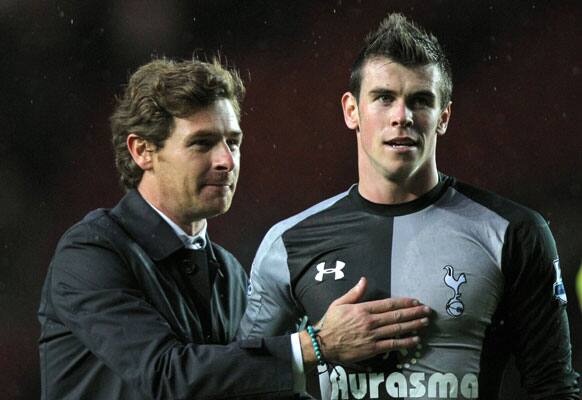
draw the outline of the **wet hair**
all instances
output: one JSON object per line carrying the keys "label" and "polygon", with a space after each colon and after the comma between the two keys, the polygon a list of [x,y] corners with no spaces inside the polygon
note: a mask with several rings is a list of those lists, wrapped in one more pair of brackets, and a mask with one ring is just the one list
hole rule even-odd
{"label": "wet hair", "polygon": [[174,118],[185,118],[221,99],[230,100],[240,121],[240,105],[244,97],[245,89],[238,72],[221,64],[219,57],[215,57],[211,62],[202,61],[198,59],[176,61],[164,58],[154,60],[140,67],[131,77],[121,96],[117,98],[117,105],[110,119],[116,166],[120,175],[121,184],[127,189],[137,188],[144,172],[134,161],[127,147],[126,141],[129,134],[133,133],[153,144],[158,149],[163,148],[165,141],[171,133],[174,126]]}
{"label": "wet hair", "polygon": [[429,33],[399,13],[392,13],[382,20],[377,30],[368,34],[364,45],[352,66],[349,84],[349,91],[359,100],[362,78],[362,72],[368,60],[379,58],[388,58],[407,67],[413,67],[431,65],[436,65],[440,70],[442,77],[442,81],[439,89],[442,109],[451,101],[452,89],[452,73],[450,64],[438,40],[433,34]]}

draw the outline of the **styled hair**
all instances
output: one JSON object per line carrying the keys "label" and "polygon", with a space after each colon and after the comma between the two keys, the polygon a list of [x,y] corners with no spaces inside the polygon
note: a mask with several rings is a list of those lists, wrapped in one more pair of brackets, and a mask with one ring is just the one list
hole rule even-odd
{"label": "styled hair", "polygon": [[439,68],[442,75],[442,83],[439,89],[442,108],[446,107],[452,97],[452,73],[450,64],[438,40],[433,34],[429,33],[399,13],[392,13],[382,20],[377,30],[368,34],[364,45],[352,66],[349,84],[349,91],[359,100],[362,78],[362,71],[368,60],[381,57],[390,59],[407,67],[412,67],[430,65],[435,65]]}
{"label": "styled hair", "polygon": [[133,133],[155,145],[157,149],[163,148],[165,141],[169,136],[174,126],[174,117],[185,118],[221,99],[230,100],[240,121],[240,105],[244,97],[245,89],[238,72],[222,65],[219,58],[215,57],[210,63],[195,58],[191,60],[177,61],[163,58],[154,60],[140,67],[131,77],[121,96],[117,98],[117,105],[110,119],[116,166],[120,175],[121,184],[127,189],[137,188],[144,172],[134,161],[127,147],[126,141],[129,134]]}

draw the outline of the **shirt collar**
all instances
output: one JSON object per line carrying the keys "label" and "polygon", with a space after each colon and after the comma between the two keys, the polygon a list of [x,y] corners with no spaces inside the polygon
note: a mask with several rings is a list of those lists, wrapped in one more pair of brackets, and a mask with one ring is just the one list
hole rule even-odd
{"label": "shirt collar", "polygon": [[146,199],[144,199],[160,216],[164,221],[168,223],[173,230],[183,243],[186,248],[193,250],[204,249],[206,246],[206,241],[207,223],[204,219],[204,224],[202,228],[199,232],[194,235],[190,235],[186,234],[184,230],[161,211],[158,209]]}

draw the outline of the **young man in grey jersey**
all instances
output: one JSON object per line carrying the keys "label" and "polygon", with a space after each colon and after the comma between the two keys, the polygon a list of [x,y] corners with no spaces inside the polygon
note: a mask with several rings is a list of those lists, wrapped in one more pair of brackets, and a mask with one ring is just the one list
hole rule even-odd
{"label": "young man in grey jersey", "polygon": [[[319,367],[319,382],[307,386],[317,398],[350,399],[433,398],[497,399],[502,375],[510,354],[514,353],[526,393],[534,399],[578,399],[577,374],[572,370],[569,331],[565,307],[566,301],[555,244],[546,222],[538,213],[491,193],[469,186],[439,172],[436,165],[437,138],[445,134],[451,115],[452,80],[450,66],[436,38],[397,13],[387,17],[367,39],[352,68],[348,92],[341,97],[345,124],[356,133],[359,182],[343,193],[322,202],[274,226],[265,237],[253,262],[249,303],[238,334],[242,339],[279,334],[291,329],[296,318],[306,314],[310,321],[319,321],[331,301],[363,275],[370,283],[366,299],[406,295],[416,297],[434,310],[430,327],[422,336],[422,346],[413,351],[392,352],[358,364]],[[324,360],[326,356],[326,336],[315,335]]]}

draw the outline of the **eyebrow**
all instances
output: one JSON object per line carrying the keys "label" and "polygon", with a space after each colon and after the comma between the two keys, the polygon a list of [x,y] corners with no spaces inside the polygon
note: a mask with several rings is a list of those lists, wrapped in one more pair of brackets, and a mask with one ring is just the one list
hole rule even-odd
{"label": "eyebrow", "polygon": [[[378,87],[369,91],[368,94],[372,96],[387,95],[391,95],[396,96],[396,91],[386,88]],[[425,97],[433,99],[436,99],[436,95],[432,91],[423,89],[412,93],[408,97]]]}
{"label": "eyebrow", "polygon": [[379,87],[377,88],[375,88],[369,91],[368,94],[374,96],[378,95],[382,95],[387,94],[394,95],[397,93],[396,92],[387,88],[383,88]]}
{"label": "eyebrow", "polygon": [[[204,130],[192,131],[188,136],[189,138],[196,137],[204,137],[223,136],[223,134],[213,130],[202,129]],[[243,137],[243,134],[242,130],[233,130],[228,132],[227,131],[226,136],[239,138],[238,137]]]}
{"label": "eyebrow", "polygon": [[421,90],[416,92],[415,92],[411,95],[414,96],[421,96],[428,97],[434,99],[436,99],[436,95],[434,92],[427,90]]}

